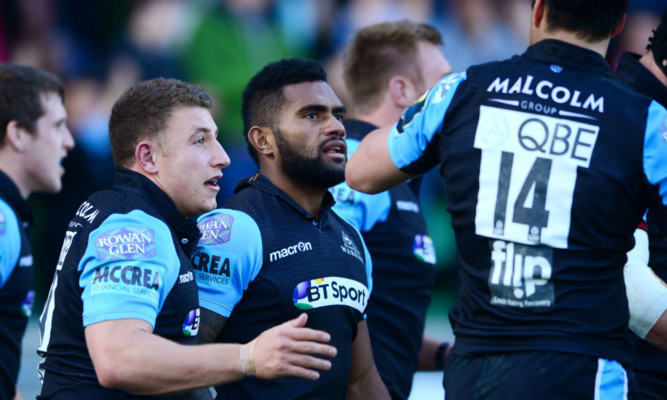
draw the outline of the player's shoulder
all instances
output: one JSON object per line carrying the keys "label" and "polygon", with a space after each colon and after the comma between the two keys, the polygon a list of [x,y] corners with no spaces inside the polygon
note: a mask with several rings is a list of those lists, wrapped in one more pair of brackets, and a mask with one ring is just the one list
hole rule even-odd
{"label": "player's shoulder", "polygon": [[197,218],[197,225],[202,235],[199,245],[213,245],[225,243],[230,241],[251,243],[261,239],[261,233],[259,227],[254,218],[242,210],[238,210],[226,208],[219,208],[206,213]]}
{"label": "player's shoulder", "polygon": [[18,221],[15,210],[7,203],[4,199],[0,198],[0,234],[2,234],[8,229],[18,229]]}

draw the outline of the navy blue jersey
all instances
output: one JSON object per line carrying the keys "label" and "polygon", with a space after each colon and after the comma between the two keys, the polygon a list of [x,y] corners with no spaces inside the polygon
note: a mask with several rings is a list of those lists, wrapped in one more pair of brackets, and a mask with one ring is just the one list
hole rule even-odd
{"label": "navy blue jersey", "polygon": [[[382,193],[371,195],[352,190],[344,182],[330,189],[336,201],[334,210],[360,230],[373,260],[373,271],[374,289],[369,302],[367,320],[374,358],[380,375],[394,399],[406,399],[410,393],[413,375],[418,366],[418,356],[421,346],[426,313],[431,297],[435,271],[435,256],[432,241],[427,232],[417,196],[408,183],[404,183]],[[361,121],[345,120],[348,158],[354,153],[363,137],[377,127]]]}
{"label": "navy blue jersey", "polygon": [[199,286],[201,306],[228,318],[217,342],[247,343],[266,330],[296,317],[304,311],[308,314],[307,327],[330,332],[332,344],[338,351],[330,371],[321,371],[319,380],[311,381],[295,378],[285,378],[268,381],[251,377],[226,385],[215,387],[220,399],[344,399],[351,366],[351,348],[371,292],[371,261],[359,232],[332,211],[333,200],[328,191],[319,218],[311,215],[275,186],[262,174],[252,179],[240,181],[234,196],[222,208],[203,215],[198,220],[202,236],[193,258],[196,279]]}
{"label": "navy blue jersey", "polygon": [[[667,353],[653,345],[638,338],[634,361],[631,367],[635,370],[641,393],[648,398],[646,391],[652,391],[654,398],[659,398],[667,393]],[[638,92],[648,96],[667,108],[667,88],[649,71],[639,62],[639,56],[625,52],[620,60],[617,72],[618,77],[629,86]],[[667,281],[667,240],[658,227],[656,218],[659,218],[659,212],[649,210],[647,217],[649,240],[649,264],[653,270],[663,281]],[[649,375],[657,379],[652,380],[644,375]]]}
{"label": "navy blue jersey", "polygon": [[[461,283],[457,304],[449,313],[456,339],[455,352],[464,355],[511,351],[540,350],[566,351],[629,363],[633,349],[626,335],[629,316],[623,274],[627,251],[634,247],[633,233],[647,206],[657,206],[659,195],[667,200],[667,146],[667,110],[652,99],[632,92],[615,79],[604,59],[597,53],[558,40],[544,40],[529,47],[524,54],[505,61],[481,65],[443,79],[404,114],[389,135],[389,153],[397,168],[410,173],[422,173],[439,164],[446,186],[448,204],[457,243]],[[659,225],[667,229],[667,208],[659,207]]]}
{"label": "navy blue jersey", "polygon": [[[194,279],[190,256],[200,236],[197,226],[178,212],[172,200],[154,184],[142,175],[128,170],[117,170],[113,189],[95,193],[81,205],[69,224],[45,308],[40,319],[42,339],[38,352],[44,359],[40,366],[43,381],[42,396],[53,396],[57,398],[108,398],[112,399],[137,397],[114,390],[106,390],[99,385],[86,345],[84,330],[86,326],[103,321],[132,318],[144,320],[152,325],[154,334],[179,343],[195,344],[199,314],[197,287]],[[178,398],[183,396],[155,396],[154,398]]]}
{"label": "navy blue jersey", "polygon": [[21,353],[21,341],[27,325],[28,318],[31,314],[34,297],[33,280],[33,260],[29,237],[33,222],[32,212],[16,186],[7,175],[0,171],[0,399],[13,399],[20,365]]}

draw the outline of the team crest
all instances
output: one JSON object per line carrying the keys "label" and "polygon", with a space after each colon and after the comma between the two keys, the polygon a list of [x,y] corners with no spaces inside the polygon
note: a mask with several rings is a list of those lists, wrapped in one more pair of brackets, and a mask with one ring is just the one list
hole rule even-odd
{"label": "team crest", "polygon": [[358,249],[354,243],[345,233],[346,232],[342,232],[342,236],[343,244],[340,249],[345,253],[354,257],[358,259],[363,263],[364,261]]}

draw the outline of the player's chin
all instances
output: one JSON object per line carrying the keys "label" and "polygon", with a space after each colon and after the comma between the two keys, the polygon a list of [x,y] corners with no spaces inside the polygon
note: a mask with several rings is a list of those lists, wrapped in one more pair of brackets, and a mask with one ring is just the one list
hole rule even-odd
{"label": "player's chin", "polygon": [[54,176],[52,179],[46,180],[42,182],[41,187],[37,189],[37,191],[47,193],[59,193],[62,188],[62,182],[60,176]]}
{"label": "player's chin", "polygon": [[215,196],[206,199],[202,204],[202,214],[213,210],[218,207],[217,206],[217,201]]}

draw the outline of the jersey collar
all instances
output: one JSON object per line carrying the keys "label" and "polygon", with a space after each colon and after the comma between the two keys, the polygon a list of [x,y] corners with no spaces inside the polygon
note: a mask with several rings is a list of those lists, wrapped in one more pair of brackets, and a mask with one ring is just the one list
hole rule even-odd
{"label": "jersey collar", "polygon": [[183,216],[177,209],[173,201],[154,183],[144,176],[136,172],[125,169],[116,169],[114,180],[114,187],[132,191],[140,195],[153,205],[165,221],[175,232],[178,236],[183,247],[187,251],[190,247],[194,248],[199,240],[201,234],[195,222]]}
{"label": "jersey collar", "polygon": [[593,51],[562,41],[554,39],[546,39],[529,46],[523,56],[545,63],[554,64],[587,70],[605,76],[614,77],[609,66],[601,55]]}
{"label": "jersey collar", "polygon": [[[277,187],[264,175],[258,172],[254,177],[242,179],[236,185],[234,192],[237,193],[246,188],[251,187],[256,188],[281,199],[286,203],[309,219],[316,219],[313,215],[304,209],[299,205],[289,196]],[[320,213],[320,218],[322,220],[335,203],[334,198],[328,190],[325,192]]]}

